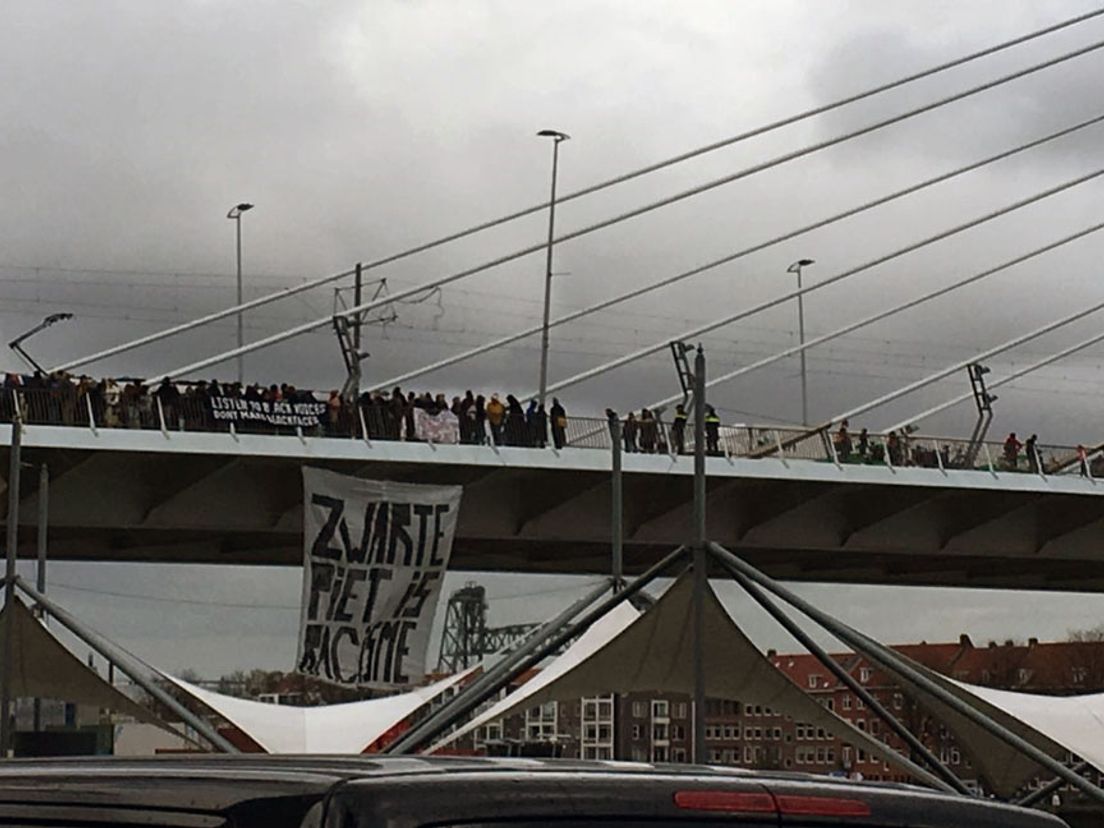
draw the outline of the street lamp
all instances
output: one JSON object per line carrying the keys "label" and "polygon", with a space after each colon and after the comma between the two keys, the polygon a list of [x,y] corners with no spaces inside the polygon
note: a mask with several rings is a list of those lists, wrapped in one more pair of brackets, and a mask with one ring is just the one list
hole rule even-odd
{"label": "street lamp", "polygon": [[558,149],[561,142],[571,138],[567,134],[554,130],[547,129],[537,132],[538,137],[553,138],[553,150],[551,184],[551,196],[549,206],[549,220],[544,299],[538,400],[541,407],[545,404],[547,381],[547,368],[549,344],[549,330],[554,230],[558,160]]}
{"label": "street lamp", "polygon": [[[239,203],[227,212],[227,218],[234,221],[236,225],[236,260],[237,292],[237,305],[240,306],[243,302],[242,267],[241,222],[241,217],[243,213],[253,208],[254,204],[246,203]],[[237,345],[239,349],[244,346],[243,331],[243,315],[240,308],[237,313]],[[237,380],[239,385],[243,384],[243,357],[240,353],[237,357]]]}
{"label": "street lamp", "polygon": [[72,318],[74,314],[66,312],[60,312],[46,316],[43,321],[28,331],[22,334],[9,343],[9,347],[17,353],[30,365],[37,371],[41,373],[46,373],[42,366],[34,360],[26,350],[22,347],[22,343],[39,332],[55,324]]}
{"label": "street lamp", "polygon": [[[798,293],[797,300],[798,305],[799,339],[801,345],[805,345],[804,318],[802,288],[802,268],[816,263],[812,259],[804,258],[793,263],[787,268],[787,272],[796,274],[797,278]],[[801,390],[802,412],[802,425],[809,425],[807,399],[807,385],[806,352],[802,348],[800,355]]]}

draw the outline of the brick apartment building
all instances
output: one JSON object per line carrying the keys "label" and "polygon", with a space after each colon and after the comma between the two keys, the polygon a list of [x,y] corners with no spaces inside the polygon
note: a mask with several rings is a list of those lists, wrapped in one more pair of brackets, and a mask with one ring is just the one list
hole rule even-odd
{"label": "brick apartment building", "polygon": [[[632,693],[549,703],[480,729],[464,747],[477,753],[551,755],[577,758],[667,762],[686,762],[692,758],[693,706],[685,695],[665,693]],[[709,699],[705,710],[707,755],[710,762],[751,768],[862,775],[865,779],[903,781],[907,778],[894,767],[861,751],[834,735],[765,707],[730,699]],[[943,674],[967,683],[1040,694],[1063,695],[1104,691],[1104,642],[1012,643],[976,647],[966,635],[956,643],[900,645],[893,649]],[[915,705],[891,677],[860,656],[848,653],[832,657],[963,780],[976,781],[968,751],[958,745],[952,733]],[[907,753],[902,741],[847,688],[809,654],[782,655],[772,651],[767,654],[776,668],[828,709],[902,753]]]}

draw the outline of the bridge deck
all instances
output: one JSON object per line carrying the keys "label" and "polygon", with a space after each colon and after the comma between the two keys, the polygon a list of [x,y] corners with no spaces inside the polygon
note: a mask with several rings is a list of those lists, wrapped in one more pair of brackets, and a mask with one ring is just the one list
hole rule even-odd
{"label": "bridge deck", "polygon": [[[600,450],[501,448],[323,438],[124,430],[29,426],[24,431],[25,461],[51,468],[51,558],[61,559],[297,565],[301,559],[301,464],[313,464],[363,476],[414,482],[464,484],[465,492],[454,556],[455,569],[592,574],[608,568],[610,519],[609,456]],[[709,457],[709,534],[777,577],[802,580],[1104,590],[1104,484],[1076,476],[843,465],[815,461]],[[640,570],[689,536],[692,459],[634,453],[624,457],[626,563],[629,570]],[[30,468],[23,479],[21,525],[32,525],[36,517],[36,476]],[[7,472],[11,427],[0,425],[0,471]],[[22,532],[21,555],[34,555],[34,531]]]}

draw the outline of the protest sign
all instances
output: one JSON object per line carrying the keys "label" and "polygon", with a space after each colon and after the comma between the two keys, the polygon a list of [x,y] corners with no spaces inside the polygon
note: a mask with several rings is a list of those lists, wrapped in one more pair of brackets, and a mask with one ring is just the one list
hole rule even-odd
{"label": "protest sign", "polygon": [[418,439],[426,442],[452,444],[459,443],[459,420],[456,415],[447,409],[432,415],[424,409],[414,409],[415,423],[415,435]]}
{"label": "protest sign", "polygon": [[429,636],[454,537],[462,488],[457,486],[431,486],[364,480],[325,470],[304,467],[304,573],[297,672],[348,687],[387,689],[408,686],[423,679]]}
{"label": "protest sign", "polygon": [[207,399],[211,420],[218,422],[247,423],[260,423],[273,426],[282,426],[312,428],[323,425],[327,410],[327,403],[317,401],[298,402],[282,401],[273,402],[216,396]]}

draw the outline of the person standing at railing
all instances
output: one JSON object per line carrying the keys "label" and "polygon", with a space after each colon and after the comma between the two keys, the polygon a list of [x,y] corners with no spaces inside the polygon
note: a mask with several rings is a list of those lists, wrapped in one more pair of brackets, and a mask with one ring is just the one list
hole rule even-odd
{"label": "person standing at railing", "polygon": [[1003,458],[1007,467],[1014,470],[1017,466],[1018,462],[1018,454],[1023,445],[1018,439],[1015,432],[1011,432],[1004,442],[1003,451]]}
{"label": "person standing at railing", "polygon": [[552,401],[552,406],[550,410],[551,425],[553,444],[556,449],[561,449],[565,446],[566,440],[567,414],[565,410],[558,399],[554,397]]}
{"label": "person standing at railing", "polygon": [[852,452],[852,444],[848,428],[849,424],[847,420],[843,420],[835,437],[835,447],[838,459],[842,462],[847,462]]}
{"label": "person standing at railing", "polygon": [[475,428],[473,436],[475,444],[480,445],[484,445],[487,440],[487,414],[486,407],[487,403],[484,395],[480,394],[475,397],[474,408]]}
{"label": "person standing at railing", "polygon": [[685,434],[688,418],[685,408],[683,404],[677,404],[671,430],[671,435],[672,447],[675,454],[683,454],[685,451]]}
{"label": "person standing at railing", "polygon": [[525,412],[517,398],[511,394],[507,394],[506,402],[505,441],[508,446],[524,446],[528,444],[528,428],[525,416]]}
{"label": "person standing at railing", "polygon": [[706,441],[706,451],[710,454],[720,454],[719,443],[719,438],[720,418],[713,406],[707,404],[705,407],[705,422],[704,422]]}
{"label": "person standing at railing", "polygon": [[657,422],[652,412],[645,407],[641,412],[639,424],[639,442],[641,451],[647,453],[654,453],[656,450],[657,436]]}
{"label": "person standing at railing", "polygon": [[627,453],[635,453],[637,450],[638,424],[633,412],[629,411],[622,427],[622,434],[624,450]]}
{"label": "person standing at railing", "polygon": [[860,432],[857,443],[858,455],[861,462],[865,462],[869,452],[869,435],[868,430],[865,426]]}
{"label": "person standing at railing", "polygon": [[486,404],[486,419],[491,431],[492,440],[495,446],[502,446],[502,432],[506,416],[506,409],[499,397],[497,393],[492,395],[491,399]]}
{"label": "person standing at railing", "polygon": [[1029,471],[1035,473],[1039,473],[1039,457],[1037,447],[1037,434],[1032,434],[1024,444],[1025,453],[1027,457]]}

